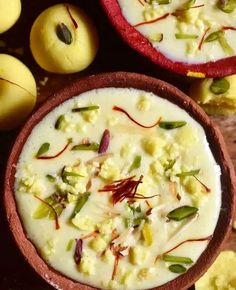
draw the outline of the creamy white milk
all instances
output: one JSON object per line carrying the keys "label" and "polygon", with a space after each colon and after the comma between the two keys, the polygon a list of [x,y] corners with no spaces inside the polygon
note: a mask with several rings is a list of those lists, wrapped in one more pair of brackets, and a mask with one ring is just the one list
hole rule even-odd
{"label": "creamy white milk", "polygon": [[[168,13],[179,13],[178,17],[171,15],[164,19],[159,21],[138,26],[136,28],[142,35],[149,39],[153,46],[169,58],[175,61],[180,61],[190,63],[202,63],[210,61],[215,61],[236,54],[236,30],[224,30],[225,34],[224,37],[231,49],[230,53],[225,51],[218,40],[210,42],[204,42],[200,50],[199,45],[206,30],[209,29],[204,39],[212,33],[216,31],[220,31],[223,27],[236,27],[236,9],[230,13],[225,13],[217,7],[218,0],[211,0],[205,1],[201,0],[197,0],[192,4],[190,9],[186,10],[185,6],[188,1],[184,0],[174,0],[169,4],[158,5],[158,1],[132,0],[118,0],[123,15],[130,24],[134,26],[140,23],[156,19]],[[163,40],[159,42],[154,40],[157,34],[163,34]],[[176,38],[175,34],[190,35],[180,39]]]}
{"label": "creamy white milk", "polygon": [[[70,278],[103,289],[146,289],[167,283],[179,275],[172,272],[168,268],[172,263],[163,261],[159,256],[185,240],[206,238],[213,233],[218,219],[221,203],[220,170],[209,148],[203,128],[183,110],[166,100],[147,92],[131,89],[106,88],[86,92],[63,103],[47,115],[33,130],[24,147],[17,165],[15,192],[18,210],[28,237],[34,244],[48,264]],[[35,214],[42,202],[34,196],[44,199],[56,192],[69,198],[83,196],[85,191],[92,192],[88,200],[73,220],[71,218],[76,202],[67,203],[59,218],[60,229],[56,230],[55,217],[51,211],[52,218],[44,217],[36,219]],[[147,199],[137,199],[133,205],[134,213],[127,204],[127,198],[114,204],[111,202],[112,192],[97,192],[115,180],[135,176],[133,180],[138,180],[143,175],[143,183],[138,186],[137,192]],[[86,162],[99,155],[97,151],[72,151],[72,147],[86,141],[99,143],[105,129],[109,130],[111,137],[110,143],[104,159],[97,162]],[[185,243],[169,253],[169,255],[192,258],[193,264],[180,264],[187,269],[194,264],[207,246],[207,241]],[[186,121],[186,125],[180,128],[167,130],[157,127],[149,129],[142,128],[133,122],[123,113],[112,110],[114,105],[125,109],[135,120],[144,125],[149,126],[153,124],[161,117],[163,121]],[[198,208],[198,213],[180,221],[168,220],[167,216],[170,211],[185,205]],[[34,157],[43,143],[50,143],[49,150],[41,155],[46,156],[53,156],[64,147],[70,137],[74,139],[64,153],[55,159],[41,160]],[[114,267],[114,255],[110,249],[111,241],[115,234],[119,236],[113,243],[126,247],[123,256],[119,261],[117,269],[112,281],[112,274]],[[92,232],[92,237],[83,240],[82,260],[78,266],[74,259],[76,240],[81,239]],[[192,176],[180,178],[176,174],[200,169],[200,173],[195,173],[197,178],[212,191],[207,193],[205,187]],[[85,113],[71,112],[72,108],[90,106],[91,104],[99,106],[99,110],[89,111]],[[62,180],[61,175],[64,165],[68,171],[81,175]],[[141,156],[141,166],[130,171],[130,167],[136,156]],[[56,131],[55,124],[60,115],[64,115],[65,119],[63,125]],[[176,197],[170,188],[174,183],[181,199]],[[45,177],[49,174],[54,177],[54,181],[50,181]],[[85,188],[92,176],[92,186]],[[134,227],[134,216],[140,219]],[[153,208],[150,215],[149,205]],[[127,225],[127,220],[132,223]]]}

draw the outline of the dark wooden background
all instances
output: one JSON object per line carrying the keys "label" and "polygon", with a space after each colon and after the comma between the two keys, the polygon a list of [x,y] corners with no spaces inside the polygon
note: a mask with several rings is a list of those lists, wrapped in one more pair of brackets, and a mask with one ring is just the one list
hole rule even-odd
{"label": "dark wooden background", "polygon": [[[191,80],[187,78],[165,71],[154,65],[133,51],[123,43],[108,22],[99,4],[98,0],[74,0],[68,2],[76,4],[85,10],[93,19],[99,32],[100,38],[100,48],[97,56],[93,64],[87,69],[80,73],[69,75],[61,75],[51,74],[44,71],[35,63],[29,49],[29,33],[34,20],[41,11],[54,4],[62,2],[54,0],[22,0],[22,13],[20,18],[16,25],[6,33],[0,35],[0,53],[9,53],[19,58],[30,68],[36,79],[39,89],[38,106],[54,91],[64,86],[69,82],[82,76],[101,72],[116,71],[129,71],[143,73],[169,82],[175,85],[187,93]],[[52,289],[36,274],[24,260],[14,243],[6,222],[4,208],[2,199],[3,191],[4,173],[7,157],[16,137],[18,130],[8,132],[0,132],[0,183],[1,195],[0,218],[0,290],[48,290]],[[236,125],[236,117],[222,118],[217,117],[213,119],[219,125],[226,140],[231,157],[236,168],[236,135],[235,131]],[[236,234],[233,232],[225,248],[236,250]],[[48,81],[44,87],[40,82],[47,76]],[[6,42],[6,46],[2,45],[2,41]],[[21,53],[23,47],[23,54]]]}

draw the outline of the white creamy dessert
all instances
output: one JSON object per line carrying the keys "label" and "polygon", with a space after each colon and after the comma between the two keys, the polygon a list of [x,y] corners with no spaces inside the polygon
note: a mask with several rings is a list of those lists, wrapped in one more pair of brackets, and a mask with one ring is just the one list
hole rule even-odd
{"label": "white creamy dessert", "polygon": [[187,112],[170,102],[150,93],[135,89],[117,88],[104,88],[86,92],[63,103],[47,115],[33,130],[24,147],[17,165],[15,192],[18,210],[28,238],[32,241],[45,261],[54,268],[74,280],[103,289],[146,289],[164,284],[184,273],[194,264],[205,249],[214,231],[218,219],[221,203],[220,167],[216,163],[209,147],[204,130]]}
{"label": "white creamy dessert", "polygon": [[178,61],[190,63],[204,63],[210,61],[214,61],[231,56],[236,55],[236,4],[235,0],[230,0],[226,1],[220,0],[161,0],[117,0],[121,8],[121,11],[126,20],[140,32],[144,36],[148,39],[153,46],[166,56],[174,61]]}

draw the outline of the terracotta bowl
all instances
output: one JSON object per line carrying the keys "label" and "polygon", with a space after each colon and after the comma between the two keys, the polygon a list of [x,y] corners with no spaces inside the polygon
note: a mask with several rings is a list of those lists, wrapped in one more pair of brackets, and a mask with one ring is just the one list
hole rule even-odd
{"label": "terracotta bowl", "polygon": [[151,45],[147,38],[146,38],[137,30],[130,24],[127,21],[123,16],[119,5],[118,0],[99,0],[104,9],[110,21],[114,27],[126,43],[135,50],[141,54],[149,59],[156,64],[168,70],[174,71],[174,72],[179,74],[192,76],[191,75],[192,72],[199,73],[206,77],[222,77],[227,75],[236,74],[236,56],[228,57],[214,62],[212,61],[204,63],[196,64],[191,64],[183,62],[171,60]]}
{"label": "terracotta bowl", "polygon": [[133,73],[118,72],[116,73],[108,73],[87,77],[74,82],[70,85],[52,95],[31,117],[26,123],[20,132],[12,149],[7,165],[5,180],[4,200],[7,218],[12,233],[18,246],[24,257],[35,271],[45,280],[57,289],[70,290],[90,290],[95,288],[78,283],[72,280],[53,269],[45,263],[38,253],[35,247],[27,237],[24,228],[17,210],[16,202],[14,196],[14,186],[16,166],[23,147],[28,137],[35,125],[43,119],[50,111],[63,102],[71,97],[93,89],[108,87],[129,87],[144,90],[155,94],[172,102],[185,110],[198,122],[202,125],[205,130],[207,138],[216,161],[220,165],[222,173],[221,177],[222,189],[222,208],[214,234],[206,249],[202,254],[195,265],[184,274],[162,286],[155,288],[157,290],[186,289],[192,285],[208,268],[213,262],[220,251],[222,245],[227,238],[232,226],[233,212],[235,201],[236,183],[233,166],[231,162],[222,136],[219,130],[211,121],[201,108],[183,93],[171,85],[159,80],[146,76]]}

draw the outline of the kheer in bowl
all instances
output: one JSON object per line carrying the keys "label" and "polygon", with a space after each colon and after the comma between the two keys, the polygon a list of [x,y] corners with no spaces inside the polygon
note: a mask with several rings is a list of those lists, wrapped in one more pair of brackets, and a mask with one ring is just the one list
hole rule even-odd
{"label": "kheer in bowl", "polygon": [[198,0],[101,0],[100,1],[109,19],[122,38],[134,49],[155,63],[164,68],[184,75],[201,78],[208,77],[221,77],[236,73],[236,4],[235,0],[212,0],[210,1]]}
{"label": "kheer in bowl", "polygon": [[5,206],[10,227],[20,250],[31,265],[45,280],[58,289],[160,289],[185,289],[193,284],[206,270],[214,260],[231,227],[234,206],[235,178],[232,166],[221,134],[202,110],[189,98],[173,86],[156,79],[137,74],[119,72],[98,75],[79,80],[53,95],[28,121],[20,133],[12,150],[7,167],[5,183]]}

